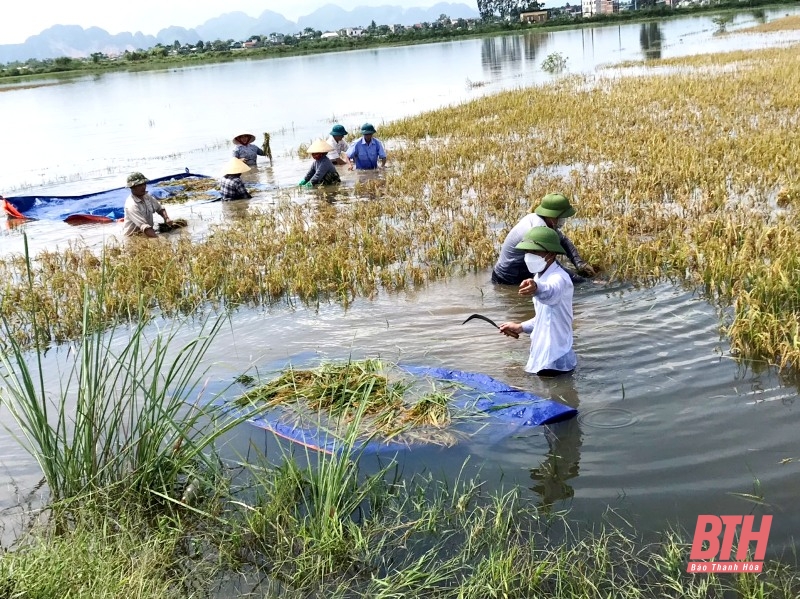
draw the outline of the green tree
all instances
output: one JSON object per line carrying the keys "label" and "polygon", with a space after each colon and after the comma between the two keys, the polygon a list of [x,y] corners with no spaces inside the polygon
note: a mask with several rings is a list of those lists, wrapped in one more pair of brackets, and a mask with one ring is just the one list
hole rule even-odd
{"label": "green tree", "polygon": [[502,18],[509,18],[518,17],[521,12],[527,12],[540,10],[542,4],[537,2],[528,0],[477,0],[477,4],[479,13],[484,20],[489,20],[498,16]]}
{"label": "green tree", "polygon": [[178,49],[179,51],[181,47],[181,43],[180,41],[176,39],[173,43],[173,49],[177,51]]}
{"label": "green tree", "polygon": [[125,60],[133,62],[138,61],[144,60],[147,56],[147,55],[143,50],[139,49],[132,52],[126,50],[123,56]]}

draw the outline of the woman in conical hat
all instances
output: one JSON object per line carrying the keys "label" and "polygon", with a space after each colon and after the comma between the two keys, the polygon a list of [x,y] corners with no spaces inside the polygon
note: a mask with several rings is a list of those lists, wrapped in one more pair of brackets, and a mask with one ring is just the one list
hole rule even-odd
{"label": "woman in conical hat", "polygon": [[249,199],[252,197],[245,187],[244,183],[241,179],[241,174],[245,173],[251,170],[243,161],[237,158],[231,158],[226,164],[223,170],[223,176],[219,182],[220,190],[222,194],[222,200],[226,201],[242,199]]}
{"label": "woman in conical hat", "polygon": [[309,187],[320,185],[327,185],[341,182],[339,174],[327,154],[334,148],[324,140],[320,139],[313,142],[307,151],[314,158],[314,162],[304,178],[300,181],[299,185]]}
{"label": "woman in conical hat", "polygon": [[233,138],[234,148],[232,152],[232,157],[242,159],[248,167],[255,168],[257,165],[257,156],[266,156],[264,150],[252,143],[256,139],[255,135],[248,133],[241,133]]}

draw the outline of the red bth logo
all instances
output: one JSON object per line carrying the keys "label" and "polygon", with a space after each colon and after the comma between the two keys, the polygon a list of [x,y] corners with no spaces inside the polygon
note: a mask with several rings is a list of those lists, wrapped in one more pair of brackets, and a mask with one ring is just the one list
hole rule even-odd
{"label": "red bth logo", "polygon": [[[759,530],[754,530],[754,516],[728,515],[719,516],[711,515],[698,515],[688,566],[686,571],[690,573],[755,573],[763,571],[763,561],[767,546],[772,519],[772,515],[763,515]],[[751,542],[756,542],[754,557],[755,561],[746,561]],[[731,554],[734,541],[737,540],[737,527],[740,527],[735,561],[731,560]]]}

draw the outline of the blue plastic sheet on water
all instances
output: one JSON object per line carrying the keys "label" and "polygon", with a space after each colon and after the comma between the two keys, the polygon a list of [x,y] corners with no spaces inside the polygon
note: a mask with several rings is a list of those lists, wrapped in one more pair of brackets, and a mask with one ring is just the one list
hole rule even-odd
{"label": "blue plastic sheet on water", "polygon": [[[124,202],[130,194],[130,189],[125,186],[105,191],[89,194],[70,196],[51,196],[43,195],[6,197],[5,199],[25,217],[40,220],[62,220],[75,215],[87,215],[105,217],[116,221],[124,216]],[[148,191],[157,199],[162,200],[181,192],[186,188],[178,181],[189,178],[209,178],[208,176],[186,172],[149,180]],[[167,186],[156,186],[157,184],[175,180],[176,184]]]}
{"label": "blue plastic sheet on water", "polygon": [[[521,427],[533,427],[569,419],[577,415],[577,410],[571,407],[513,387],[484,374],[432,367],[401,365],[401,369],[418,378],[453,383],[451,407],[469,412],[479,412],[486,415],[485,423],[489,426],[496,425],[500,427],[495,436],[508,436]],[[250,424],[272,432],[280,437],[313,450],[331,454],[340,452],[344,447],[344,441],[332,431],[322,426],[301,426],[294,422],[288,422],[279,408],[259,413],[248,419]],[[233,401],[248,390],[243,384],[219,381],[206,389],[216,396],[215,404],[229,406],[232,413],[239,415],[246,414],[242,409],[234,406]],[[368,454],[396,452],[413,449],[414,444],[371,439],[357,443],[351,449],[355,452]]]}

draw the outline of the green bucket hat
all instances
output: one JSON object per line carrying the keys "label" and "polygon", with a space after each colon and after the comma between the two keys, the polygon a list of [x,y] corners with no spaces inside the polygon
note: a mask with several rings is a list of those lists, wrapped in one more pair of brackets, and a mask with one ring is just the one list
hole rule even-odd
{"label": "green bucket hat", "polygon": [[557,218],[566,218],[574,215],[575,211],[566,197],[561,194],[553,193],[545,196],[539,205],[534,211],[537,215],[546,217]]}
{"label": "green bucket hat", "polygon": [[336,136],[344,136],[348,134],[344,126],[340,124],[335,124],[332,128],[329,135]]}
{"label": "green bucket hat", "polygon": [[566,252],[561,245],[559,237],[556,231],[545,226],[539,226],[531,229],[524,235],[523,240],[514,247],[517,249],[528,251],[536,251],[551,252],[559,254],[565,254]]}
{"label": "green bucket hat", "polygon": [[126,187],[130,188],[137,185],[144,184],[148,182],[147,178],[140,172],[132,172],[127,178],[127,182]]}
{"label": "green bucket hat", "polygon": [[371,134],[375,134],[376,130],[372,124],[368,123],[364,123],[362,126],[360,131],[362,135]]}

